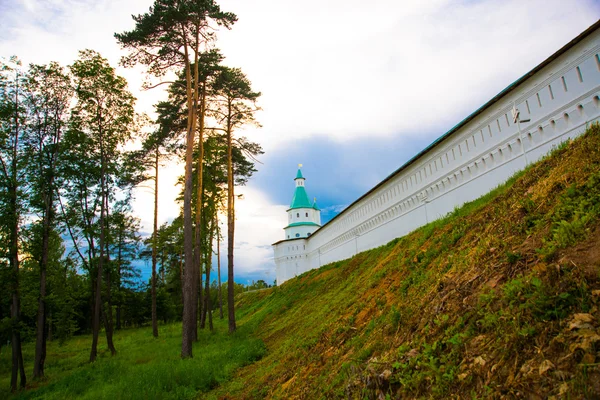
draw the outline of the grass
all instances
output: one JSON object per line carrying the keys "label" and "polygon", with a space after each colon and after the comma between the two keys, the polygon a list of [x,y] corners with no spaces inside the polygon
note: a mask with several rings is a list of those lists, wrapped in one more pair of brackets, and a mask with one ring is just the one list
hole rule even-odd
{"label": "grass", "polygon": [[[409,234],[380,247],[306,273],[273,289],[242,294],[237,300],[239,333],[229,337],[225,324],[217,324],[217,333],[202,332],[193,360],[179,359],[180,326],[162,326],[160,340],[152,339],[150,328],[117,333],[118,356],[111,358],[103,347],[99,362],[87,364],[90,337],[78,337],[61,347],[50,344],[46,382],[35,382],[16,398],[83,398],[330,399],[399,398],[600,398],[600,127],[594,126],[582,137],[559,147],[554,153],[523,171],[490,193]],[[9,352],[5,348],[0,356],[0,397],[8,397]],[[25,356],[31,371],[32,346],[25,346]]]}
{"label": "grass", "polygon": [[[235,335],[228,335],[226,321],[216,320],[215,332],[200,331],[198,342],[194,344],[194,358],[185,360],[180,359],[181,324],[160,325],[160,337],[156,339],[152,337],[151,327],[119,331],[115,336],[115,345],[119,353],[112,358],[103,342],[100,347],[98,360],[91,365],[88,361],[91,336],[78,336],[60,346],[55,342],[49,342],[46,369],[46,378],[42,381],[29,381],[27,390],[11,396],[8,390],[10,382],[10,350],[4,347],[0,356],[0,398],[15,399],[139,399],[143,398],[162,399],[193,399],[232,378],[235,370],[259,359],[267,352],[262,340],[254,338],[243,326]],[[32,374],[33,343],[24,346],[24,355],[28,376]]]}
{"label": "grass", "polygon": [[[242,369],[233,380],[211,392],[210,396],[245,399],[272,398],[446,398],[451,395],[464,398],[569,396],[573,398],[600,397],[600,371],[597,363],[600,346],[600,252],[596,250],[600,237],[600,128],[593,126],[583,138],[565,143],[540,162],[529,166],[490,193],[409,234],[380,247],[306,273],[269,291],[244,295],[239,302],[240,323],[250,324],[270,349],[263,359]],[[589,322],[577,326],[579,317]]]}

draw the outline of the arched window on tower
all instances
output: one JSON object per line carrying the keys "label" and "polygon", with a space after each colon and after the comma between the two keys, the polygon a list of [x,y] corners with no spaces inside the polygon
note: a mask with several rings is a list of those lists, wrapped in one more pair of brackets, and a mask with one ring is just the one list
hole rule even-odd
{"label": "arched window on tower", "polygon": [[306,214],[306,217],[308,217],[308,212],[304,213]]}
{"label": "arched window on tower", "polygon": [[299,213],[297,213],[297,218],[299,218]]}

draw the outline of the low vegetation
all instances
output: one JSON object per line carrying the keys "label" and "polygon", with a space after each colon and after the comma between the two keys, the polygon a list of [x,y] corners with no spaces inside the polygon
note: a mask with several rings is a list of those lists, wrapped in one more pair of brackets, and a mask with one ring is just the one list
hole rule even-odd
{"label": "low vegetation", "polygon": [[240,322],[256,331],[268,346],[268,356],[240,371],[236,379],[211,394],[216,398],[448,398],[550,397],[593,398],[600,396],[599,354],[600,346],[600,150],[600,128],[594,126],[580,139],[562,144],[553,154],[519,174],[493,192],[445,217],[389,244],[304,274],[275,289],[241,296]]}
{"label": "low vegetation", "polygon": [[[100,342],[97,362],[89,363],[88,356],[90,336],[84,335],[73,338],[61,345],[57,341],[49,342],[46,366],[46,378],[40,381],[31,381],[26,390],[10,395],[10,348],[3,347],[0,352],[0,398],[33,399],[190,399],[210,390],[231,378],[234,370],[260,359],[267,351],[262,341],[252,337],[246,329],[242,328],[234,334],[229,334],[226,320],[216,319],[214,333],[201,329],[198,342],[194,344],[196,352],[195,358],[182,360],[180,356],[181,336],[181,323],[161,326],[160,337],[154,339],[151,327],[122,330],[115,335],[115,347],[125,349],[112,357],[104,342]],[[25,367],[29,371],[33,364],[33,347],[31,343],[24,346]]]}
{"label": "low vegetation", "polygon": [[[503,398],[596,398],[600,396],[600,312],[600,128],[594,125],[582,138],[562,144],[550,156],[523,171],[493,192],[406,236],[381,247],[304,274],[278,287],[237,295],[239,330],[230,336],[225,323],[218,319],[214,335],[202,330],[192,359],[180,360],[180,325],[164,325],[159,338],[152,338],[151,328],[120,331],[115,336],[117,348],[128,349],[111,357],[103,346],[95,363],[87,363],[88,336],[78,336],[62,345],[52,341],[48,351],[46,380],[30,382],[27,390],[14,395],[18,398],[153,398],[272,399]],[[0,397],[9,397],[9,350],[4,346],[0,352]],[[26,366],[30,368],[33,349],[25,346]]]}

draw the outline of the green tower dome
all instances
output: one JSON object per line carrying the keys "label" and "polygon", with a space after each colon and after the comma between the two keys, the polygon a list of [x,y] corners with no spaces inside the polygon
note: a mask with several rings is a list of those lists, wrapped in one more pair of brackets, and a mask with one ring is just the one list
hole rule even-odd
{"label": "green tower dome", "polygon": [[312,208],[312,205],[307,194],[304,184],[305,179],[302,175],[300,167],[297,172],[296,178],[294,179],[296,182],[296,186],[293,198],[289,209],[306,208]]}

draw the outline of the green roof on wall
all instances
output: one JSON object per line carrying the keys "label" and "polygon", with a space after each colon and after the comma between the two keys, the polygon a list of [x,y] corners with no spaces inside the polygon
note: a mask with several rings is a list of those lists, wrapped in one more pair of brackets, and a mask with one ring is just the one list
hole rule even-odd
{"label": "green roof on wall", "polygon": [[297,223],[292,223],[287,226],[286,228],[300,226],[315,226],[319,227],[321,226],[313,222],[295,222]]}

